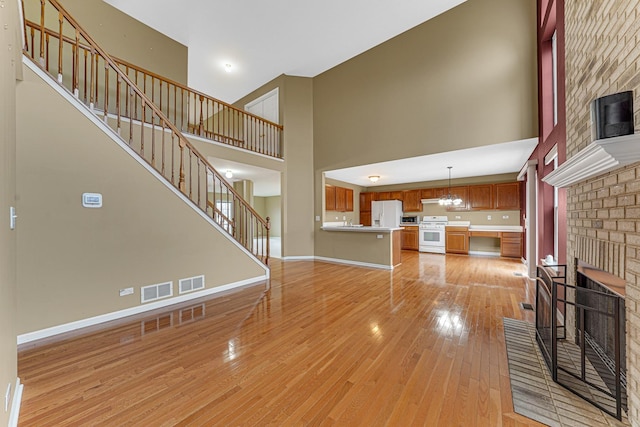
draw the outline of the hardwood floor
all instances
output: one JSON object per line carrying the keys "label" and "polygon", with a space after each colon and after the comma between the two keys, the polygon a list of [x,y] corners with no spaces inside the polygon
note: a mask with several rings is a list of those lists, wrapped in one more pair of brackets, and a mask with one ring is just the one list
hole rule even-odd
{"label": "hardwood floor", "polygon": [[502,317],[531,320],[533,315],[520,309],[519,301],[531,301],[533,292],[526,280],[513,274],[524,273],[524,265],[513,260],[403,252],[403,264],[393,272],[318,262],[273,260],[271,290],[255,286],[155,313],[116,322],[86,334],[78,334],[53,342],[22,346],[19,352],[19,375],[25,386],[19,426],[106,425],[170,426],[253,425],[526,426],[542,425],[513,412],[502,323]]}

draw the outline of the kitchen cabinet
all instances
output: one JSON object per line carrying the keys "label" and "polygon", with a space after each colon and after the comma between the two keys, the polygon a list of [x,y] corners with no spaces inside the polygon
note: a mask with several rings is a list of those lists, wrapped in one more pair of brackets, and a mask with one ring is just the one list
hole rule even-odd
{"label": "kitchen cabinet", "polygon": [[500,241],[501,256],[506,257],[521,258],[523,249],[523,233],[519,232],[501,232],[501,243]]}
{"label": "kitchen cabinet", "polygon": [[401,248],[404,250],[419,250],[419,232],[417,226],[408,226],[403,228],[401,238]]}
{"label": "kitchen cabinet", "polygon": [[475,185],[469,186],[469,195],[468,200],[469,210],[489,210],[494,209],[494,200],[493,196],[494,190],[494,185],[490,184],[485,184],[483,185]]}
{"label": "kitchen cabinet", "polygon": [[[462,203],[457,206],[451,205],[446,208],[447,211],[465,211],[469,210],[468,206],[469,198],[469,186],[460,186],[456,187],[450,187],[450,193],[452,197],[456,196],[456,195],[462,199]],[[448,190],[445,195],[449,194]]]}
{"label": "kitchen cabinet", "polygon": [[366,212],[360,211],[360,219],[359,223],[365,226],[371,226],[372,215],[370,211],[368,212]]}
{"label": "kitchen cabinet", "polygon": [[439,198],[446,194],[448,189],[444,188],[429,188],[427,189],[422,189],[421,192],[421,199],[430,199]]}
{"label": "kitchen cabinet", "polygon": [[453,226],[451,227],[446,227],[445,236],[445,249],[446,253],[464,254],[468,254],[469,248],[469,232],[468,227],[463,227]]}
{"label": "kitchen cabinet", "polygon": [[325,207],[327,211],[335,211],[336,209],[336,187],[335,187],[331,185],[326,185],[325,188]]}
{"label": "kitchen cabinet", "polygon": [[391,191],[389,192],[378,192],[377,195],[377,200],[398,200],[402,201],[402,191]]}
{"label": "kitchen cabinet", "polygon": [[403,209],[404,212],[422,212],[421,194],[421,190],[406,190],[402,191],[402,195]]}
{"label": "kitchen cabinet", "polygon": [[353,189],[346,188],[346,196],[345,211],[348,212],[353,212],[354,210],[354,193]]}
{"label": "kitchen cabinet", "polygon": [[504,183],[494,184],[495,209],[502,210],[520,210],[520,182],[513,182],[511,183]]}
{"label": "kitchen cabinet", "polygon": [[354,190],[342,187],[330,185],[325,185],[325,207],[326,211],[351,212],[353,211],[353,191]]}
{"label": "kitchen cabinet", "polygon": [[335,187],[335,210],[340,212],[344,212],[346,209],[346,189],[342,187]]}
{"label": "kitchen cabinet", "polygon": [[363,192],[359,194],[360,208],[360,212],[370,212],[371,210],[371,202],[377,200],[377,193],[367,192]]}

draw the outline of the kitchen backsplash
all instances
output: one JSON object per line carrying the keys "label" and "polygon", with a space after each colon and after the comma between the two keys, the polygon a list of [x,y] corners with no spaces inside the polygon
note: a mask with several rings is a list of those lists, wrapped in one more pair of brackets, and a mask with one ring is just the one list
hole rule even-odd
{"label": "kitchen backsplash", "polygon": [[520,211],[516,210],[508,211],[474,211],[452,212],[448,212],[445,207],[435,204],[423,205],[423,209],[422,213],[415,213],[416,215],[425,216],[447,216],[449,221],[470,221],[472,225],[520,225]]}

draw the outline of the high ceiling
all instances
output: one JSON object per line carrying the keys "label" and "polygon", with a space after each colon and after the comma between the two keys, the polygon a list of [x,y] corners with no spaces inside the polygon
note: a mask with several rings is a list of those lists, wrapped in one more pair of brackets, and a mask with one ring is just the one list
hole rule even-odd
{"label": "high ceiling", "polygon": [[[281,74],[308,77],[313,77],[462,3],[467,0],[397,0],[393,2],[377,0],[327,0],[323,1],[285,0],[257,1],[183,0],[179,2],[164,0],[104,0],[109,4],[188,47],[188,85],[227,102],[234,102]],[[452,178],[489,175],[519,171],[535,146],[535,138],[488,146],[361,166],[326,172],[327,177],[367,187],[447,179],[447,166],[453,166]],[[271,196],[280,194],[280,176],[278,172],[210,157],[211,164],[221,172],[232,170],[235,180],[244,179],[253,180],[255,196]],[[380,175],[381,179],[374,185],[366,178],[370,175]],[[225,72],[225,64],[231,64],[231,72]]]}
{"label": "high ceiling", "polygon": [[[313,77],[464,2],[465,0],[326,0],[320,1],[296,0],[243,1],[198,0],[104,0],[118,9],[188,47],[188,82],[189,86],[227,102],[234,102],[281,74],[308,77]],[[231,72],[225,72],[225,64],[231,64]]]}

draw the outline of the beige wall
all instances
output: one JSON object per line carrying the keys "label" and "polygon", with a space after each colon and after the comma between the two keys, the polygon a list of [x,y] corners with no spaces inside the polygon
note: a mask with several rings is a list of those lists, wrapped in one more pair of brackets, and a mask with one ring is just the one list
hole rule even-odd
{"label": "beige wall", "polygon": [[281,123],[284,127],[283,145],[285,162],[282,163],[281,202],[282,245],[283,257],[292,256],[313,256],[314,252],[314,177],[312,173],[313,167],[313,92],[312,79],[282,75],[238,101],[235,105],[239,108],[277,87],[279,88],[279,103]]}
{"label": "beige wall", "polygon": [[[322,175],[327,170],[529,138],[537,136],[536,4],[534,0],[519,1],[505,0],[470,0],[465,3],[314,78],[313,103],[315,190],[316,215],[324,214],[324,187]],[[331,245],[328,233],[320,233],[316,222],[315,249],[317,256],[325,256]],[[415,185],[403,185],[406,189],[423,187],[424,182]]]}
{"label": "beige wall", "polygon": [[[16,274],[16,231],[9,228],[8,215],[10,206],[16,206],[15,144],[16,136],[16,78],[21,77],[20,48],[21,43],[17,6],[18,2],[8,1],[0,9],[0,21],[3,29],[0,33],[0,109],[0,207],[2,221],[0,221],[0,387],[3,399],[8,384],[11,384],[11,394],[15,389],[17,375],[16,324],[16,305],[17,297]],[[9,413],[0,409],[0,425],[8,425]]]}
{"label": "beige wall", "polygon": [[374,48],[314,78],[314,161],[316,170],[326,170],[529,138],[537,136],[536,0],[470,0],[465,3]]}
{"label": "beige wall", "polygon": [[[125,14],[101,0],[59,0],[62,5],[90,35],[94,40],[110,54],[168,78],[183,84],[187,84],[188,51],[187,47],[167,37]],[[28,19],[38,22],[40,2],[32,0],[25,0],[25,14]]]}
{"label": "beige wall", "polygon": [[[567,210],[568,226],[567,259],[570,284],[574,282],[573,265],[576,257],[626,280],[627,379],[629,398],[629,419],[632,426],[640,426],[640,351],[640,314],[637,309],[640,302],[640,182],[640,165],[636,163],[571,187],[567,192]],[[637,130],[640,106],[640,45],[636,41],[640,36],[640,26],[631,24],[639,20],[640,1],[583,2],[578,0],[566,0],[565,4],[566,46],[567,158],[571,158],[586,147],[591,141],[590,102],[594,99],[605,95],[628,90],[634,90],[634,113]]]}
{"label": "beige wall", "polygon": [[282,220],[281,207],[282,205],[281,196],[273,196],[265,198],[265,214],[264,218],[269,217],[271,226],[270,235],[274,237],[282,237]]}
{"label": "beige wall", "polygon": [[[177,279],[204,274],[207,289],[264,275],[264,269],[246,255],[145,169],[71,105],[30,71],[25,70],[25,80],[18,85],[17,193],[21,224],[18,240],[18,333],[24,333],[140,305],[140,286],[174,280],[174,295],[178,294]],[[100,209],[81,208],[82,192],[98,192],[104,195],[104,207]],[[135,295],[119,298],[118,289],[134,286]]]}

